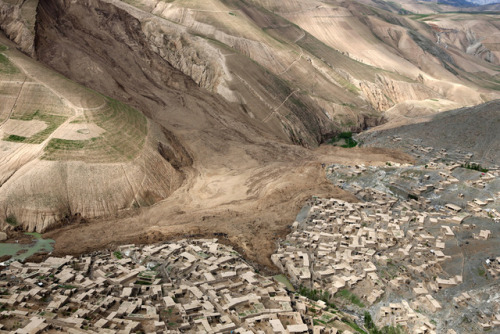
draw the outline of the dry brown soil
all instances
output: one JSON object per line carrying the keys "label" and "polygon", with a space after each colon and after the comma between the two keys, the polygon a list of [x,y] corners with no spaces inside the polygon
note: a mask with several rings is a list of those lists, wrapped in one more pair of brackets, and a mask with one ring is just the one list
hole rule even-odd
{"label": "dry brown soil", "polygon": [[[400,152],[374,148],[366,149],[361,148],[347,149],[329,146],[322,146],[314,151],[298,148],[291,148],[303,151],[305,157],[285,162],[271,164],[235,176],[201,175],[187,178],[187,182],[170,197],[154,206],[134,211],[121,212],[118,216],[104,218],[81,224],[73,224],[47,233],[43,236],[56,240],[54,255],[72,254],[76,255],[100,249],[112,249],[120,244],[131,243],[142,244],[158,242],[170,239],[190,237],[219,237],[220,241],[231,244],[249,260],[265,268],[273,268],[269,258],[275,249],[277,240],[285,236],[296,215],[307,199],[314,195],[332,197],[350,201],[358,201],[353,195],[331,184],[326,178],[322,163],[334,163],[383,165],[386,161],[403,162],[412,161],[409,156]],[[243,197],[237,188],[245,188]]]}

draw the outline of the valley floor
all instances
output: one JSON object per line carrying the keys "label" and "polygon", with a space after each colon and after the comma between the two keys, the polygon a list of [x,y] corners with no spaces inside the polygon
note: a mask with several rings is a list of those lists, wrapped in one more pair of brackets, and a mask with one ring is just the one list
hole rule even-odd
{"label": "valley floor", "polygon": [[[318,171],[317,180],[327,177],[322,196],[313,186],[307,202],[299,197],[276,196],[258,216],[277,219],[276,203],[290,211],[265,229],[250,211],[221,213],[219,219],[198,217],[208,226],[188,224],[191,232],[177,233],[175,224],[151,227],[142,237],[127,239],[127,230],[113,239],[108,236],[103,222],[75,225],[48,234],[56,240],[56,252],[40,263],[5,262],[1,272],[3,315],[0,325],[2,330],[34,333],[42,330],[70,332],[90,331],[108,333],[165,332],[304,333],[381,333],[474,333],[500,326],[500,301],[497,296],[500,273],[500,227],[500,168],[477,171],[467,164],[438,157],[424,165],[414,165],[387,160],[384,164],[374,163],[376,156],[363,149],[336,150],[338,162],[343,154],[357,163],[325,164],[326,169],[314,165],[302,166],[302,173],[288,175],[312,183],[311,169]],[[269,256],[280,276],[267,276]],[[333,148],[321,148],[317,157],[326,158]],[[92,243],[87,242],[91,233],[104,234]],[[371,157],[373,166],[364,165],[360,156]],[[74,249],[75,256],[53,257]],[[89,249],[82,253],[78,239]],[[90,247],[110,249],[92,252]],[[160,242],[149,246],[137,245],[156,241]],[[110,220],[109,225],[118,224],[121,220]],[[336,185],[341,188],[328,188],[326,184]],[[114,246],[128,241],[134,244]],[[175,236],[176,241],[162,241]],[[236,224],[246,218],[246,224]]]}
{"label": "valley floor", "polygon": [[54,254],[61,255],[71,254],[75,255],[105,248],[112,248],[125,243],[152,243],[170,239],[184,238],[188,236],[211,237],[217,234],[227,235],[227,241],[234,246],[251,261],[268,268],[273,268],[269,257],[274,252],[276,240],[286,235],[295,216],[307,199],[314,195],[338,198],[349,201],[358,201],[353,195],[335,186],[325,178],[325,169],[321,166],[336,163],[351,163],[381,166],[388,161],[403,162],[411,161],[411,157],[400,152],[374,148],[365,149],[361,148],[347,149],[326,145],[314,151],[298,150],[307,155],[294,161],[270,162],[266,167],[248,168],[242,173],[225,169],[219,170],[208,170],[203,173],[186,177],[188,181],[168,198],[150,207],[142,208],[137,211],[122,211],[118,217],[106,217],[79,224],[71,224],[43,234],[47,237],[56,240]]}

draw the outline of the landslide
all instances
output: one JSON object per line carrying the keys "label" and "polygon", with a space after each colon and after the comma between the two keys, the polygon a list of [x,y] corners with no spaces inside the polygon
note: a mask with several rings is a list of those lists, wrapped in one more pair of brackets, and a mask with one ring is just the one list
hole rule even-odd
{"label": "landslide", "polygon": [[[349,199],[347,194],[325,182],[320,163],[339,162],[383,164],[387,161],[409,161],[408,156],[378,149],[330,150],[309,151],[341,130],[359,130],[379,124],[383,118],[380,112],[407,100],[460,97],[460,103],[474,103],[482,99],[477,92],[442,68],[443,77],[435,78],[404,57],[416,50],[423,53],[424,64],[431,63],[425,71],[442,65],[405,33],[405,28],[372,15],[366,20],[360,17],[359,8],[346,1],[307,10],[301,15],[296,1],[287,2],[282,14],[298,25],[249,1],[209,1],[194,4],[188,1],[134,1],[102,0],[47,0],[38,2],[34,52],[40,61],[77,82],[135,107],[147,116],[149,127],[146,147],[156,159],[145,158],[136,161],[135,168],[155,171],[155,176],[136,177],[134,182],[145,190],[155,184],[164,182],[165,192],[160,196],[141,196],[144,207],[134,211],[121,209],[142,206],[128,196],[126,204],[103,211],[94,210],[95,204],[84,202],[77,204],[96,218],[91,224],[72,224],[49,233],[56,241],[56,253],[73,253],[110,246],[122,242],[147,242],[174,235],[223,233],[256,261],[273,248],[274,240],[285,232],[295,213],[306,198],[319,192]],[[358,62],[359,50],[369,50],[374,62],[382,54],[380,68]],[[114,178],[111,172],[95,168],[88,175],[97,183]],[[334,23],[343,40],[335,40],[336,32],[315,22],[317,17],[320,13]],[[106,204],[109,197],[100,195],[94,200],[91,193],[84,193],[83,197]],[[67,180],[74,176],[77,169],[63,170]],[[47,181],[37,184],[38,189],[52,189]],[[378,41],[389,33],[392,40],[382,45]],[[168,166],[168,172],[163,175],[157,164]],[[84,182],[83,177],[72,191],[77,193]],[[375,36],[367,27],[381,27]],[[23,176],[29,184],[37,175]],[[320,4],[306,0],[301,6]],[[120,195],[122,187],[116,186],[115,193]],[[68,189],[66,182],[59,188]],[[51,173],[42,179],[50,180]]]}
{"label": "landslide", "polygon": [[[223,234],[255,261],[270,266],[268,255],[272,252],[276,238],[283,236],[294,215],[307,198],[318,193],[353,200],[355,198],[326,182],[320,162],[337,161],[382,164],[386,161],[408,161],[408,156],[385,150],[351,150],[325,148],[314,151],[292,144],[317,145],[323,138],[317,131],[320,117],[298,96],[292,106],[282,102],[292,94],[282,80],[237,54],[231,57],[244,61],[247,72],[231,73],[233,80],[227,80],[228,90],[235,80],[254,92],[245,96],[245,103],[231,101],[219,93],[218,85],[225,81],[225,64],[210,56],[214,46],[205,41],[182,34],[178,27],[111,1],[78,1],[53,0],[41,2],[38,11],[36,50],[39,59],[69,77],[113,97],[126,102],[145,112],[151,122],[168,133],[170,146],[158,145],[159,153],[185,176],[184,183],[168,197],[150,207],[131,211],[122,211],[80,224],[71,224],[50,232],[46,235],[56,240],[56,254],[84,252],[125,242],[151,242],[174,236]],[[257,109],[268,103],[256,97],[272,95],[282,112],[291,115],[284,124],[276,118],[261,121],[270,115]],[[189,69],[208,59],[214,61],[203,64],[203,70],[196,81]],[[190,45],[209,57],[184,56]],[[147,34],[151,25],[159,25],[161,30],[154,30],[155,42]],[[301,119],[291,117],[301,111]],[[269,90],[261,88],[271,81]],[[198,43],[207,48],[201,50]],[[172,59],[185,61],[175,63]],[[176,163],[170,161],[177,156]]]}
{"label": "landslide", "polygon": [[[326,116],[311,107],[311,102],[300,96],[294,96],[295,92],[282,81],[252,62],[247,67],[252,74],[251,78],[229,72],[219,50],[203,39],[187,34],[181,27],[138,10],[119,1],[82,1],[76,2],[55,0],[41,2],[38,9],[37,34],[35,44],[38,59],[71,78],[77,81],[137,107],[155,120],[168,120],[170,128],[183,129],[187,131],[200,130],[194,136],[205,136],[204,132],[220,134],[217,123],[233,122],[225,118],[241,118],[275,137],[292,140],[313,147],[322,140],[322,128],[329,122]],[[236,97],[232,87],[234,81],[239,81],[239,89],[244,92],[243,96]],[[278,108],[289,117],[272,117],[273,111]],[[229,127],[231,132],[240,132],[239,126]],[[209,92],[222,94],[209,96]],[[256,118],[262,119],[268,117],[265,123]],[[81,76],[86,71],[89,75]]]}

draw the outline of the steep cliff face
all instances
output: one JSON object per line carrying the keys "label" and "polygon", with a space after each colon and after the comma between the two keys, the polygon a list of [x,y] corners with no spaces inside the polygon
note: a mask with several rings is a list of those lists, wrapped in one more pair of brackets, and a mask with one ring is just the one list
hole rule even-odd
{"label": "steep cliff face", "polygon": [[[438,43],[446,47],[451,46],[457,48],[466,53],[469,54],[493,64],[500,65],[500,52],[496,47],[498,40],[497,33],[495,32],[500,26],[500,25],[495,22],[492,24],[488,24],[484,22],[467,22],[466,24],[458,25],[452,29],[440,29],[436,34],[438,41]],[[497,27],[493,26],[494,23]]]}
{"label": "steep cliff face", "polygon": [[365,98],[378,110],[384,111],[389,109],[395,105],[402,103],[408,100],[423,100],[427,98],[437,98],[441,95],[429,88],[423,87],[414,83],[401,81],[395,82],[389,78],[378,74],[375,83],[369,82],[365,82],[359,81],[358,84]]}
{"label": "steep cliff face", "polygon": [[[41,60],[55,66],[56,59],[63,59],[65,64],[59,67],[66,66],[66,70],[71,70],[71,66],[75,67],[88,65],[94,60],[88,57],[84,60],[71,59],[67,48],[59,51],[51,42],[50,38],[54,38],[54,44],[69,43],[70,38],[76,38],[71,45],[79,50],[74,51],[92,55],[88,47],[96,47],[98,59],[108,61],[110,65],[120,65],[119,57],[130,57],[129,53],[141,55],[145,58],[158,56],[172,67],[189,77],[201,87],[213,92],[217,92],[229,76],[225,71],[223,64],[215,49],[202,40],[195,37],[191,37],[178,27],[165,21],[161,21],[152,16],[145,17],[136,9],[120,1],[92,0],[76,1],[64,0],[66,1],[44,1],[39,4],[36,45],[37,53]],[[132,69],[121,67],[121,72],[130,73]],[[111,50],[104,50],[111,45],[116,46]],[[49,49],[55,53],[51,56],[47,53]],[[85,44],[74,43],[78,40]],[[99,73],[98,67],[93,70]],[[105,42],[113,43],[105,46]],[[99,41],[104,44],[97,45]]]}
{"label": "steep cliff face", "polygon": [[22,51],[32,56],[34,55],[34,30],[36,7],[39,0],[17,1],[12,1],[0,0],[0,29],[3,30],[8,37],[17,44]]}

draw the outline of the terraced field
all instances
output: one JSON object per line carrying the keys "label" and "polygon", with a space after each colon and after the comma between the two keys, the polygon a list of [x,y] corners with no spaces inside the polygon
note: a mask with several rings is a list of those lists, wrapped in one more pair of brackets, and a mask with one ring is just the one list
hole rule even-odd
{"label": "terraced field", "polygon": [[[128,208],[149,205],[168,196],[182,182],[182,177],[159,153],[154,145],[146,145],[149,131],[147,118],[138,110],[81,86],[42,66],[15,50],[2,46],[0,53],[0,94],[2,101],[0,108],[0,196],[0,207],[4,215],[14,215],[18,221],[30,230],[42,231],[55,221],[74,212],[90,216],[102,215]],[[104,204],[102,200],[103,193],[107,199]],[[115,189],[122,189],[118,194]]]}
{"label": "terraced field", "polygon": [[53,138],[49,141],[42,158],[49,160],[79,160],[93,163],[126,161],[135,158],[142,149],[144,145],[147,132],[147,120],[140,112],[115,100],[107,99],[106,106],[101,109],[84,112],[82,126],[78,128],[71,127],[75,130],[75,137],[78,137],[78,130],[81,133],[88,129],[88,124],[94,124],[105,130],[102,135],[85,140],[76,140],[57,138]]}
{"label": "terraced field", "polygon": [[[78,160],[93,163],[126,161],[137,157],[144,145],[147,132],[147,120],[140,112],[115,100],[100,95],[72,84],[78,93],[84,92],[88,101],[102,101],[102,104],[96,107],[87,108],[74,104],[66,95],[74,96],[74,93],[67,89],[61,93],[58,89],[66,80],[47,70],[40,69],[34,76],[23,69],[23,59],[18,67],[4,53],[9,49],[2,45],[0,56],[0,68],[2,92],[8,102],[4,106],[1,115],[4,123],[0,130],[2,140],[27,145],[40,145],[39,150],[44,151],[39,155],[39,159],[52,160]],[[37,80],[38,76],[46,77],[50,78],[49,84]],[[23,154],[19,146],[15,146],[14,155]],[[90,131],[91,128],[99,129],[93,137]]]}
{"label": "terraced field", "polygon": [[[41,144],[68,118],[64,116],[54,115],[37,110],[32,114],[19,117],[17,113],[11,116],[9,120],[17,120],[19,125],[16,127],[21,131],[15,131],[19,134],[10,134],[10,132],[16,129],[11,130],[5,134],[3,140],[7,141],[20,142],[28,144]],[[37,131],[32,135],[29,134],[38,123],[45,123],[45,127],[41,131]],[[37,123],[30,121],[40,121]]]}

